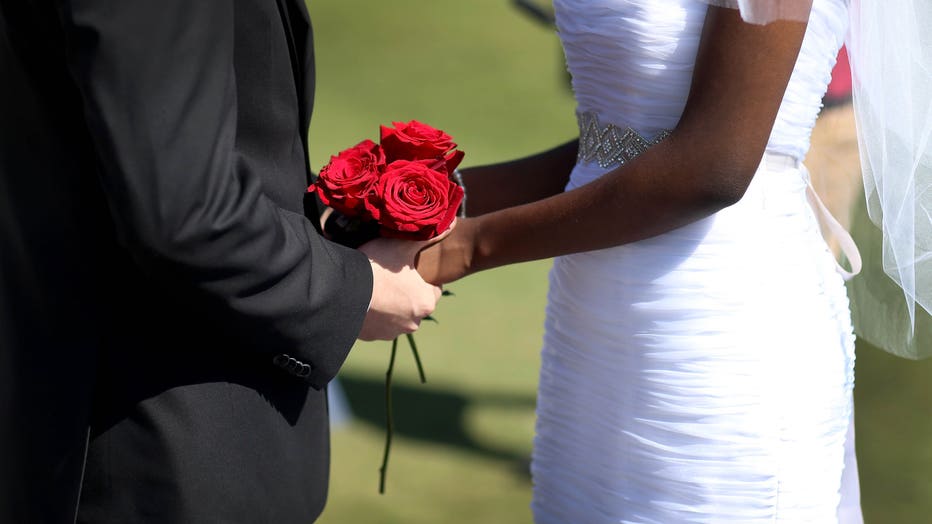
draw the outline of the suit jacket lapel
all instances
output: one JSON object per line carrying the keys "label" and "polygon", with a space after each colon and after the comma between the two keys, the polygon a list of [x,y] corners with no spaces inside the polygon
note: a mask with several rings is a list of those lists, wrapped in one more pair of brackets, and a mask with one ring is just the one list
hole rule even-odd
{"label": "suit jacket lapel", "polygon": [[[302,139],[305,150],[305,155],[308,156],[307,133],[313,106],[315,85],[315,68],[312,30],[308,14],[303,0],[276,0],[281,17],[288,44],[296,91],[298,99],[298,116],[301,127],[304,132]],[[310,173],[308,169],[308,183],[310,183]]]}

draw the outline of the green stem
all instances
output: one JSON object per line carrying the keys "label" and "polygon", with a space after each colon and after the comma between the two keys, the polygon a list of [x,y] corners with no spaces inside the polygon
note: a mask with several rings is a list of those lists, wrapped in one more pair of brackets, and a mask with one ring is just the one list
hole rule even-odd
{"label": "green stem", "polygon": [[389,364],[386,374],[385,391],[386,415],[386,434],[385,445],[382,464],[380,468],[380,474],[379,493],[384,495],[388,461],[391,446],[393,429],[393,417],[391,395],[391,382],[397,347],[398,340],[396,337],[393,341]]}
{"label": "green stem", "polygon": [[414,357],[419,375],[420,381],[422,384],[426,383],[426,378],[416,345],[414,337],[412,334],[406,334],[406,335]]}

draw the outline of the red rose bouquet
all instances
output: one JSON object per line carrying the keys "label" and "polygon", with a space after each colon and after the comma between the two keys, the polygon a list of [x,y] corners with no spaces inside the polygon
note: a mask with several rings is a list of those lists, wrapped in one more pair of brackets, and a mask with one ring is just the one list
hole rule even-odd
{"label": "red rose bouquet", "polygon": [[392,128],[382,126],[380,144],[365,140],[333,157],[320,171],[317,181],[308,188],[309,192],[317,194],[323,204],[337,213],[326,221],[325,231],[335,240],[351,245],[358,245],[375,236],[416,240],[427,240],[444,232],[454,220],[464,195],[463,190],[451,177],[464,155],[446,133],[423,123],[412,121],[406,124],[395,121]]}
{"label": "red rose bouquet", "polygon": [[[308,193],[316,193],[321,202],[332,210],[324,221],[324,232],[333,240],[354,248],[377,236],[415,240],[426,240],[438,236],[450,227],[464,199],[464,190],[453,179],[454,172],[464,156],[448,134],[423,123],[411,121],[407,123],[393,122],[393,127],[381,126],[379,145],[367,139],[333,157],[321,170],[317,179],[308,189]],[[386,471],[392,436],[391,380],[397,347],[397,338],[393,342],[386,378],[386,442],[380,474],[380,493],[384,493]],[[413,335],[408,334],[407,338],[416,362],[421,382],[426,382]]]}

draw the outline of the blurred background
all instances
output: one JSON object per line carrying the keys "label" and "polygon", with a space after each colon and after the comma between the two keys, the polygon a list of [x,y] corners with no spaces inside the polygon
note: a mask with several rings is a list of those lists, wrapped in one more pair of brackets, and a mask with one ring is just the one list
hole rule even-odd
{"label": "blurred background", "polygon": [[[354,349],[340,377],[334,416],[331,495],[321,523],[530,523],[529,458],[533,436],[535,394],[549,261],[514,266],[471,277],[448,286],[457,296],[443,299],[435,315],[440,324],[426,324],[416,336],[429,383],[419,385],[412,356],[403,342],[399,347],[394,390],[396,430],[385,495],[378,495],[378,474],[384,439],[384,379],[390,343],[360,343]],[[519,4],[513,0],[427,1],[310,0],[308,5],[315,30],[318,76],[316,102],[310,133],[312,166],[317,170],[331,155],[365,138],[378,139],[378,124],[416,118],[450,132],[466,153],[465,166],[527,155],[577,136],[573,103],[555,31]],[[925,523],[932,512],[932,361],[915,362],[898,359],[859,342],[855,396],[862,499],[867,523]],[[842,92],[820,119],[807,160],[817,190],[843,223],[849,223],[861,199],[853,116]],[[551,6],[542,0],[538,4],[545,13]]]}

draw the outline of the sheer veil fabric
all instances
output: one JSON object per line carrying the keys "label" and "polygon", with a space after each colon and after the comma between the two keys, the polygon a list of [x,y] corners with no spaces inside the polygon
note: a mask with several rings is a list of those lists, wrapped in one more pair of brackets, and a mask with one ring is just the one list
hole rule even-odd
{"label": "sheer veil fabric", "polygon": [[[882,233],[882,251],[877,258],[884,273],[902,289],[900,299],[890,289],[889,282],[860,282],[853,288],[860,336],[895,354],[910,358],[932,357],[932,333],[929,329],[929,314],[932,310],[932,139],[932,11],[927,0],[851,0],[848,43],[853,75],[854,99],[863,177],[870,219]],[[891,311],[905,310],[905,314],[891,315]],[[908,315],[908,323],[897,318]]]}
{"label": "sheer veil fabric", "polygon": [[[928,9],[928,0],[850,0],[849,11],[850,24],[847,42],[851,63],[859,144],[868,215],[882,235],[865,232],[860,235],[867,247],[881,251],[866,256],[878,269],[869,268],[862,277],[851,284],[856,331],[860,336],[891,353],[908,358],[932,357],[932,334],[929,330],[932,307],[932,10]],[[781,19],[806,20],[812,0],[699,0],[712,5],[738,9],[746,22],[762,24]]]}

